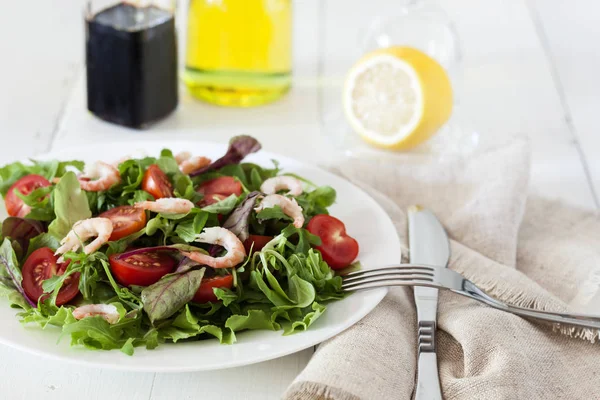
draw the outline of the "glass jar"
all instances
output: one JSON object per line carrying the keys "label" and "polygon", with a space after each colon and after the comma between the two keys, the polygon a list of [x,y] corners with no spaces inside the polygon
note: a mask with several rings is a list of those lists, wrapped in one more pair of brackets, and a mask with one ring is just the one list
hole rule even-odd
{"label": "glass jar", "polygon": [[178,104],[177,47],[175,20],[175,0],[128,1],[88,0],[85,14],[86,36],[87,105],[90,112],[104,120],[133,128],[141,128],[170,114]]}
{"label": "glass jar", "polygon": [[292,57],[292,9],[291,0],[190,0],[188,15],[186,61],[184,76],[184,81],[191,94],[196,98],[218,105],[244,107],[260,105],[276,100],[289,90],[291,79]]}

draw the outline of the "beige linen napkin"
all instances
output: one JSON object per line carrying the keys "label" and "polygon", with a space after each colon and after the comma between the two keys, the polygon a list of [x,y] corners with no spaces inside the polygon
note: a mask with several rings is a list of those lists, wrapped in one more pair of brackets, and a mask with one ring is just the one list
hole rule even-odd
{"label": "beige linen napkin", "polygon": [[[528,197],[529,147],[526,140],[518,139],[510,143],[464,159],[425,164],[419,159],[409,156],[395,163],[353,160],[339,167],[339,172],[368,191],[386,210],[394,221],[403,243],[403,257],[407,255],[407,225],[404,210],[411,204],[422,204],[436,213],[452,237],[450,268],[459,271],[493,296],[516,305],[551,310],[570,310],[600,313],[600,220],[595,214],[537,197]],[[444,399],[600,399],[600,346],[597,331],[557,329],[490,308],[458,295],[441,291],[438,321],[438,362]],[[409,399],[413,391],[416,362],[416,327],[412,289],[394,287],[376,309],[356,325],[321,345],[305,369],[288,389],[285,399]]]}

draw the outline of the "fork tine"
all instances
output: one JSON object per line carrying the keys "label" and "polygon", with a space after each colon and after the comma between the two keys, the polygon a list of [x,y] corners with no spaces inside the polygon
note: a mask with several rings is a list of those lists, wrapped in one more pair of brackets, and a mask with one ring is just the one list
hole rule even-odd
{"label": "fork tine", "polygon": [[392,280],[387,279],[379,282],[369,282],[357,284],[350,284],[346,286],[342,285],[342,290],[347,291],[345,292],[353,291],[376,288],[382,287],[403,286],[410,286],[429,287],[440,288],[440,286],[433,283],[429,281],[424,281]]}
{"label": "fork tine", "polygon": [[403,269],[388,268],[384,269],[370,270],[365,271],[362,275],[344,276],[343,279],[345,283],[349,283],[371,277],[383,277],[387,276],[392,277],[412,277],[431,278],[434,276],[432,272],[426,271],[422,271],[418,269]]}
{"label": "fork tine", "polygon": [[345,279],[343,280],[342,287],[343,290],[355,290],[378,287],[385,286],[435,286],[433,276],[397,274],[390,273],[383,275],[367,276],[356,278],[349,282]]}
{"label": "fork tine", "polygon": [[411,264],[399,264],[397,265],[393,265],[376,268],[356,271],[345,274],[344,277],[350,277],[359,276],[370,273],[378,271],[388,271],[392,270],[399,271],[411,270],[423,272],[428,272],[433,273],[435,268],[427,265]]}

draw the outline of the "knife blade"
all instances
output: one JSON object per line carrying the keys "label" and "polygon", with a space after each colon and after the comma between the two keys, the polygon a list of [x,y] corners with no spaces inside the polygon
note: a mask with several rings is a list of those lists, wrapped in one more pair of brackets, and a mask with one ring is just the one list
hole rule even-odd
{"label": "knife blade", "polygon": [[[438,289],[422,287],[414,287],[414,294],[418,323],[418,356],[417,375],[414,400],[437,400],[442,398],[437,365],[436,344],[437,311],[438,299]],[[410,262],[443,267],[447,266],[450,254],[448,237],[442,225],[433,213],[419,206],[413,206],[408,210]]]}

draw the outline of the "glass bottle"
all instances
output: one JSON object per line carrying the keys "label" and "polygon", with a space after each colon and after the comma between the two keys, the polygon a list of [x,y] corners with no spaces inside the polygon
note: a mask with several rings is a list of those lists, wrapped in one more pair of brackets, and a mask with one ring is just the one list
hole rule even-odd
{"label": "glass bottle", "polygon": [[183,80],[193,97],[215,104],[226,106],[249,107],[271,102],[279,98],[289,90],[291,79],[292,57],[292,9],[291,0],[190,0],[188,15],[186,60]]}
{"label": "glass bottle", "polygon": [[88,0],[85,13],[86,41],[87,104],[90,112],[104,120],[133,128],[141,128],[168,115],[176,108],[178,102],[177,45],[175,22],[175,0],[116,1],[104,0]]}

